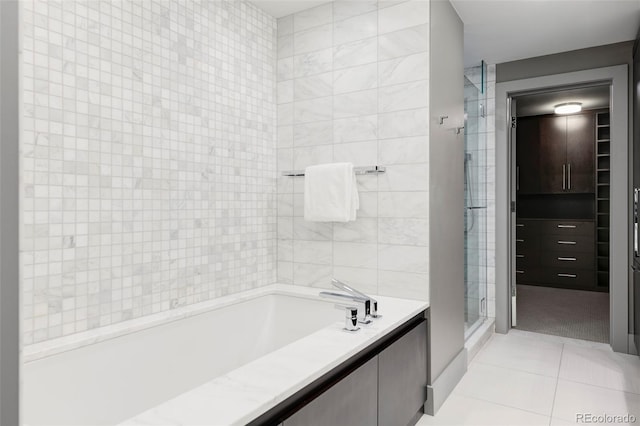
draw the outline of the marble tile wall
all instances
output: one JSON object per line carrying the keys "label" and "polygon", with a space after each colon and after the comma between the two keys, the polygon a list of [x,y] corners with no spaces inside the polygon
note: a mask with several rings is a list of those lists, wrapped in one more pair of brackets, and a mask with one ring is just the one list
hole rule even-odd
{"label": "marble tile wall", "polygon": [[[331,37],[332,25],[318,24],[314,14],[297,17],[295,46],[283,39],[276,53],[276,20],[249,3],[233,1],[127,0],[74,1],[24,0],[22,4],[23,53],[22,58],[24,115],[21,148],[22,211],[21,250],[23,301],[23,341],[26,345],[107,325],[274,282],[276,278],[276,57],[295,50],[297,63],[280,64],[279,74],[295,71],[297,76],[323,77],[308,70],[325,60],[323,47]],[[290,93],[306,103],[295,109],[279,106],[281,116],[319,130],[306,133],[308,150],[295,153],[298,164],[315,153],[313,140],[322,140],[322,120],[326,115],[326,98],[299,90]],[[314,245],[325,229],[297,226],[297,235],[311,236],[298,242],[297,255],[307,266],[330,260],[334,252]],[[300,79],[300,88],[317,91],[324,86]],[[356,33],[346,30],[344,37],[358,38]],[[359,123],[365,128],[371,115]],[[370,209],[373,198],[363,203]],[[350,117],[348,108],[341,113]]]}
{"label": "marble tile wall", "polygon": [[306,222],[303,218],[303,178],[278,177],[278,281],[305,286],[329,287],[332,275],[368,292],[401,297],[428,300],[428,261],[429,215],[428,193],[429,1],[349,1],[339,0],[278,19],[277,78],[278,127],[277,159],[278,171],[304,168],[309,165],[350,160],[356,165],[384,165],[388,171],[378,176],[358,176],[361,207],[356,221],[348,223],[328,223]]}

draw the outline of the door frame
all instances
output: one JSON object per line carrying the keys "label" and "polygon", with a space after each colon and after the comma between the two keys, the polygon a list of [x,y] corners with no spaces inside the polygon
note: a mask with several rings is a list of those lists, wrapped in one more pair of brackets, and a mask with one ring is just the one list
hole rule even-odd
{"label": "door frame", "polygon": [[629,126],[628,65],[617,65],[608,67],[502,82],[496,84],[496,232],[496,333],[507,333],[511,327],[511,294],[512,270],[515,265],[515,256],[511,243],[511,230],[514,226],[510,206],[512,200],[511,189],[514,182],[511,165],[512,151],[510,144],[510,106],[512,98],[527,92],[552,89],[567,86],[609,82],[611,89],[611,187],[611,212],[610,221],[611,225],[610,266],[610,344],[615,352],[630,353],[629,314],[630,264],[630,201],[631,193],[630,178],[631,146],[629,142]]}
{"label": "door frame", "polygon": [[0,1],[0,94],[0,174],[0,377],[0,424],[20,425],[20,308],[19,255],[19,230],[20,226],[19,199],[19,153],[21,81],[20,76],[19,29],[19,2],[16,0]]}

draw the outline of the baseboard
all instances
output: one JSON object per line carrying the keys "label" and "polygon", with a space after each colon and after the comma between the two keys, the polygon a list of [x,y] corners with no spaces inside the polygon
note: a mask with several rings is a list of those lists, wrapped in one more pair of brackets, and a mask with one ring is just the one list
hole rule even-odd
{"label": "baseboard", "polygon": [[629,346],[629,352],[627,353],[634,355],[640,355],[640,348],[636,347],[635,342],[634,336],[633,334],[629,334],[629,343],[628,348]]}
{"label": "baseboard", "polygon": [[444,402],[467,371],[467,351],[464,347],[453,360],[449,364],[436,380],[432,384],[427,386],[427,400],[424,407],[425,413],[431,415],[435,415]]}
{"label": "baseboard", "polygon": [[494,333],[495,329],[495,318],[487,318],[469,338],[465,341],[465,347],[467,350],[467,365],[469,365],[474,358]]}

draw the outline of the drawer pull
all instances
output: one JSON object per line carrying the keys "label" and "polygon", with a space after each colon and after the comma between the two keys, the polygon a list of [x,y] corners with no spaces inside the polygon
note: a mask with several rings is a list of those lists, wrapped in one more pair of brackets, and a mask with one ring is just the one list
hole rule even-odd
{"label": "drawer pull", "polygon": [[516,270],[516,273],[519,274],[524,274],[524,271],[518,270]]}
{"label": "drawer pull", "polygon": [[578,260],[574,257],[558,257],[557,259],[560,261],[575,261]]}
{"label": "drawer pull", "polygon": [[523,224],[516,224],[516,227],[525,227],[525,225]]}
{"label": "drawer pull", "polygon": [[556,226],[559,228],[567,228],[572,229],[576,228],[576,225],[566,225],[560,224]]}
{"label": "drawer pull", "polygon": [[523,242],[526,240],[522,239],[516,239],[516,242]]}
{"label": "drawer pull", "polygon": [[526,256],[521,254],[516,254],[516,257],[519,258],[523,258]]}
{"label": "drawer pull", "polygon": [[571,245],[575,245],[578,243],[574,241],[557,241],[558,244]]}
{"label": "drawer pull", "polygon": [[577,275],[573,274],[559,273],[556,275],[559,277],[573,278],[577,278]]}

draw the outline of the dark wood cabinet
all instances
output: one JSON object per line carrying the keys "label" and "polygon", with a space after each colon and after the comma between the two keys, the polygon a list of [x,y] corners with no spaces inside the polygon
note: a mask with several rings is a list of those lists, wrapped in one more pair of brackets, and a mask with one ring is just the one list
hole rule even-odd
{"label": "dark wood cabinet", "polygon": [[585,113],[566,116],[552,115],[520,118],[517,125],[516,140],[516,183],[518,194],[542,194],[595,193],[595,118],[592,112]]}
{"label": "dark wood cabinet", "polygon": [[593,221],[580,221],[545,219],[518,219],[516,230],[516,282],[519,284],[548,286],[595,290],[595,258],[594,247],[595,229]]}
{"label": "dark wood cabinet", "polygon": [[567,117],[566,150],[567,176],[567,191],[573,193],[595,193],[595,175],[594,171],[595,163],[594,159],[595,141],[595,120],[593,114],[580,114]]}
{"label": "dark wood cabinet", "polygon": [[562,116],[545,116],[538,119],[540,136],[538,153],[539,157],[540,171],[539,175],[540,183],[540,193],[564,193],[566,189],[566,117]]}
{"label": "dark wood cabinet", "polygon": [[534,194],[540,192],[540,167],[539,144],[540,136],[538,119],[534,117],[524,117],[518,121],[516,143],[517,143],[516,154],[516,173],[517,189],[520,194]]}

